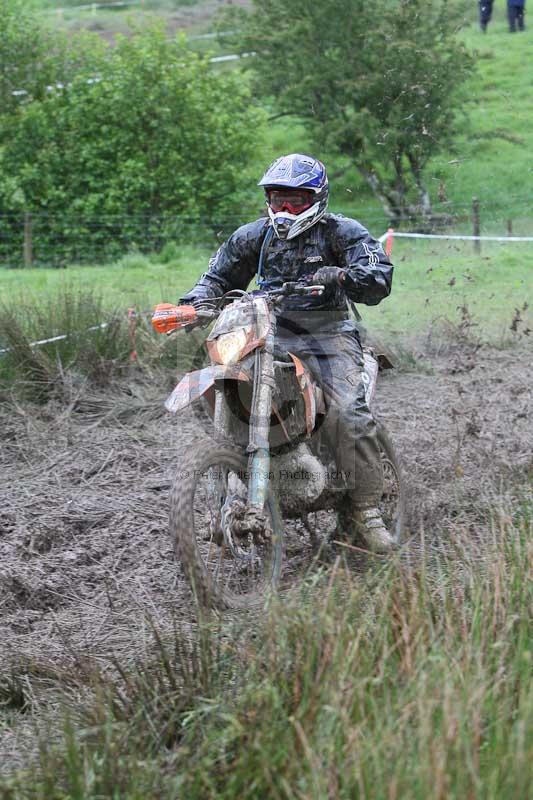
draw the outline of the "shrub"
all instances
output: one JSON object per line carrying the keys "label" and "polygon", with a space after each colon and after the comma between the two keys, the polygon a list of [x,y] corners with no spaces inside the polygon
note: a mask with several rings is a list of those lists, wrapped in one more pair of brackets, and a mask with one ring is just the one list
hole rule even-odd
{"label": "shrub", "polygon": [[[190,51],[182,39],[168,41],[162,31],[156,28],[122,39],[99,60],[98,71],[91,80],[79,73],[71,82],[20,108],[18,113],[5,118],[0,151],[0,166],[6,178],[0,191],[0,213],[13,211],[14,196],[18,197],[18,208],[34,213],[34,252],[38,262],[53,263],[119,256],[127,247],[145,251],[159,249],[168,239],[190,240],[199,224],[203,236],[224,226],[240,195],[246,182],[246,165],[256,145],[260,116],[251,106],[248,90],[232,73],[215,73],[207,59]],[[20,251],[21,231],[20,216],[5,223],[6,252]]]}

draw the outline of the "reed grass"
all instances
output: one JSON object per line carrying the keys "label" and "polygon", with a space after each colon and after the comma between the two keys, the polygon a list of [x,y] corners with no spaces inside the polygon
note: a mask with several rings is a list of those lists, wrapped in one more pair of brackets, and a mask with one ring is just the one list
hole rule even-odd
{"label": "reed grass", "polygon": [[7,798],[169,798],[403,798],[527,798],[533,778],[533,691],[531,641],[533,553],[531,499],[513,507],[500,507],[492,515],[486,539],[475,541],[466,530],[454,529],[440,547],[420,543],[419,558],[399,556],[391,562],[380,559],[361,576],[355,577],[339,559],[331,570],[314,572],[294,592],[272,600],[264,612],[243,618],[201,621],[196,632],[177,627],[171,635],[154,631],[154,652],[146,661],[129,664],[118,660],[92,683],[90,703],[66,698],[64,731],[42,739],[38,771],[22,773],[1,784],[0,797]]}

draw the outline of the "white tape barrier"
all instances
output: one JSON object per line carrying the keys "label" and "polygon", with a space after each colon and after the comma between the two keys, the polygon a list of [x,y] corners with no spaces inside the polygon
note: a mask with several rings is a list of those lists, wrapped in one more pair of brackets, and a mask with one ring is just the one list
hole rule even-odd
{"label": "white tape barrier", "polygon": [[[211,63],[217,63],[233,61],[245,58],[256,56],[256,51],[252,51],[239,54],[232,54],[221,56],[212,57],[207,60]],[[54,90],[66,88],[67,85],[60,83],[56,83],[58,84],[46,86],[46,91],[50,92]],[[24,96],[28,94],[27,90],[15,90],[11,92],[11,96]],[[96,77],[94,78],[90,78],[86,80],[87,84],[99,83],[101,79]]]}
{"label": "white tape barrier", "polygon": [[[36,341],[30,343],[30,347],[34,347],[63,340],[67,339],[71,334],[65,334],[45,339]],[[106,328],[109,324],[107,321],[98,325],[93,326],[85,330],[87,332]],[[11,351],[13,348],[6,348],[4,349],[0,349],[0,355]]]}
{"label": "white tape barrier", "polygon": [[437,239],[476,241],[529,242],[533,242],[533,237],[497,236],[487,236],[432,234],[410,233],[404,233],[393,231],[390,233],[388,231],[378,238],[381,244],[390,236],[394,239],[399,238]]}
{"label": "white tape barrier", "polygon": [[74,6],[60,7],[45,9],[42,13],[50,14],[54,13],[57,14],[61,14],[65,12],[81,10],[96,10],[102,8],[114,8],[112,7],[120,8],[138,4],[140,0],[118,0],[117,2],[105,3],[91,3]]}
{"label": "white tape barrier", "polygon": [[236,31],[230,31],[210,32],[208,33],[192,35],[193,36],[187,36],[187,40],[198,40],[217,39],[221,37],[225,37],[235,35]]}
{"label": "white tape barrier", "polygon": [[210,63],[218,63],[237,60],[244,58],[252,57],[256,55],[256,51],[253,51],[240,54],[233,54],[208,58]]}
{"label": "white tape barrier", "polygon": [[[377,239],[382,244],[390,235],[394,238],[400,237],[405,238],[434,239],[466,240],[471,241],[505,241],[533,242],[533,237],[515,237],[509,236],[505,237],[485,236],[452,235],[448,235],[409,233],[402,233],[390,230]],[[30,343],[30,347],[38,346],[66,339],[70,334],[64,334]],[[87,332],[105,328],[110,324],[105,322],[98,325],[88,328]],[[11,348],[0,349],[0,355],[9,352]],[[221,57],[226,59],[231,57]]]}

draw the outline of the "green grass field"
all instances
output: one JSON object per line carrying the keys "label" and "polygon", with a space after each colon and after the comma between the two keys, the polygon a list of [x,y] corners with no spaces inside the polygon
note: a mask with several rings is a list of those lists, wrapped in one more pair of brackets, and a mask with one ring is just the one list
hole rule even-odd
{"label": "green grass field", "polygon": [[[392,257],[395,267],[392,296],[376,307],[360,307],[365,323],[373,330],[393,334],[402,333],[415,334],[425,332],[433,321],[445,318],[453,322],[461,317],[460,307],[467,306],[486,338],[499,339],[510,325],[516,308],[521,308],[533,290],[533,243],[484,243],[481,254],[475,254],[471,242],[450,242],[395,239]],[[72,267],[65,270],[43,269],[3,271],[3,300],[10,305],[25,299],[36,304],[68,289],[97,291],[102,297],[104,307],[127,312],[128,306],[148,311],[158,302],[174,302],[190,287],[207,266],[209,249],[184,248],[179,257],[166,264],[138,255],[127,256],[115,264],[95,267]]]}

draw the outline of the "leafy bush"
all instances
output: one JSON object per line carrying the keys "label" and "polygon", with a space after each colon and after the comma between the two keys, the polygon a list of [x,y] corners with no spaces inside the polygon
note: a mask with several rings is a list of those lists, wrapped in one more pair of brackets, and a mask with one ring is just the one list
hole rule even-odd
{"label": "leafy bush", "polygon": [[159,263],[165,264],[165,265],[177,260],[180,258],[180,249],[177,243],[173,241],[170,241],[165,244],[160,253],[157,259]]}
{"label": "leafy bush", "polygon": [[22,0],[0,0],[0,116],[16,112],[33,100],[42,100],[48,95],[50,88],[58,82],[65,83],[81,72],[95,70],[105,50],[104,44],[98,36],[84,33],[77,34],[69,40],[66,35],[42,26],[39,21],[28,9],[28,4]]}
{"label": "leafy bush", "polygon": [[[62,262],[118,256],[127,247],[145,251],[159,249],[168,239],[192,239],[199,221],[204,239],[206,229],[213,231],[225,225],[226,217],[239,200],[242,208],[246,166],[257,140],[260,116],[251,106],[248,90],[231,74],[214,73],[207,59],[190,52],[183,39],[167,40],[164,33],[156,28],[122,39],[99,60],[97,73],[89,80],[86,73],[77,75],[68,85],[58,87],[4,119],[0,165],[6,178],[0,193],[0,212],[14,212],[14,196],[17,207],[34,213],[34,249],[37,262],[57,262],[56,250]],[[5,230],[8,252],[21,250],[20,216],[6,221]]]}
{"label": "leafy bush", "polygon": [[[49,54],[54,40],[52,34],[42,29],[27,10],[21,0],[0,0],[0,115],[17,109],[26,97],[43,97],[46,85],[55,79],[55,65]],[[28,92],[27,96],[17,92]]]}

